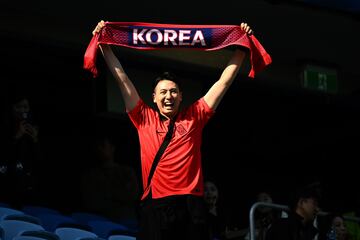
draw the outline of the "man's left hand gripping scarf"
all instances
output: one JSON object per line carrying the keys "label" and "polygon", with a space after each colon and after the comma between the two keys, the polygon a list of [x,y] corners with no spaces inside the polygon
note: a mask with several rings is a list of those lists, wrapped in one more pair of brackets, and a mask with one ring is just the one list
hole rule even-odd
{"label": "man's left hand gripping scarf", "polygon": [[165,24],[130,22],[106,22],[100,33],[94,35],[91,40],[84,55],[84,69],[88,70],[92,73],[94,78],[98,76],[98,71],[96,67],[96,60],[99,44],[106,44],[115,45],[142,50],[150,50],[174,48],[178,48],[198,50],[209,51],[221,49],[233,45],[241,46],[249,49],[250,55],[251,70],[248,77],[254,78],[256,73],[261,71],[272,62],[271,56],[266,51],[254,35],[248,35],[238,25],[187,25]]}

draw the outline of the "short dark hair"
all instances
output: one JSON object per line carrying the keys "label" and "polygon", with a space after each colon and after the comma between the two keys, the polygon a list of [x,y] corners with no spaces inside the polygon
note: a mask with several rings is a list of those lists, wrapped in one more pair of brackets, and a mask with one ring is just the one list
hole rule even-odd
{"label": "short dark hair", "polygon": [[181,84],[179,80],[174,74],[167,71],[164,72],[157,77],[155,79],[153,83],[153,89],[155,89],[158,83],[161,81],[167,79],[165,80],[170,80],[177,84],[178,88],[181,89]]}
{"label": "short dark hair", "polygon": [[299,200],[303,198],[303,199],[307,199],[312,198],[320,202],[322,197],[322,193],[321,184],[318,182],[314,182],[307,185],[301,187],[296,190],[293,196],[290,206],[294,210]]}

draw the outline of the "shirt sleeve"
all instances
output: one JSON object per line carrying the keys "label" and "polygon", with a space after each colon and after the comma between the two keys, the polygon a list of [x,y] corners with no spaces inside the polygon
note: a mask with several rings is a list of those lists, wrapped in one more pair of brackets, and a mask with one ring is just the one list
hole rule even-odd
{"label": "shirt sleeve", "polygon": [[145,104],[142,99],[139,99],[139,100],[136,105],[132,110],[128,111],[127,112],[128,115],[131,121],[137,129],[140,125],[143,119],[143,117],[142,113],[144,108],[145,108]]}

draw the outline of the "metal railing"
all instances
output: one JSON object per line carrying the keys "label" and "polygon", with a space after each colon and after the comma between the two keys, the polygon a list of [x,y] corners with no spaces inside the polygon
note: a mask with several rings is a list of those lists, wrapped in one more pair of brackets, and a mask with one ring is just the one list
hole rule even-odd
{"label": "metal railing", "polygon": [[[288,212],[290,211],[290,209],[287,205],[283,205],[271,203],[263,202],[257,202],[252,205],[252,206],[249,213],[249,218],[250,228],[249,232],[250,236],[250,240],[256,240],[256,236],[255,217],[255,212],[258,207],[267,207],[275,209],[282,210]],[[345,215],[343,216],[345,220],[352,221],[360,223],[360,219],[359,217],[347,216]],[[329,214],[329,212],[320,211],[318,214],[318,216],[325,216]]]}

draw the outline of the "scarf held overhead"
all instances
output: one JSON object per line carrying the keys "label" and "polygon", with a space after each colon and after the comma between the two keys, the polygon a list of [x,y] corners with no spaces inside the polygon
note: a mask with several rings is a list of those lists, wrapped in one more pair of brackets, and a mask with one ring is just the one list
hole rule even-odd
{"label": "scarf held overhead", "polygon": [[98,76],[98,71],[96,67],[96,59],[98,51],[98,44],[108,44],[115,45],[142,50],[151,50],[175,48],[191,49],[198,50],[209,51],[221,49],[233,45],[241,46],[249,49],[250,55],[251,70],[248,76],[254,78],[255,73],[259,72],[272,62],[270,55],[266,51],[254,35],[247,35],[238,25],[188,25],[166,24],[131,22],[106,22],[100,33],[94,35],[91,40],[86,50],[84,57],[84,63],[83,67],[91,72],[94,77]]}

